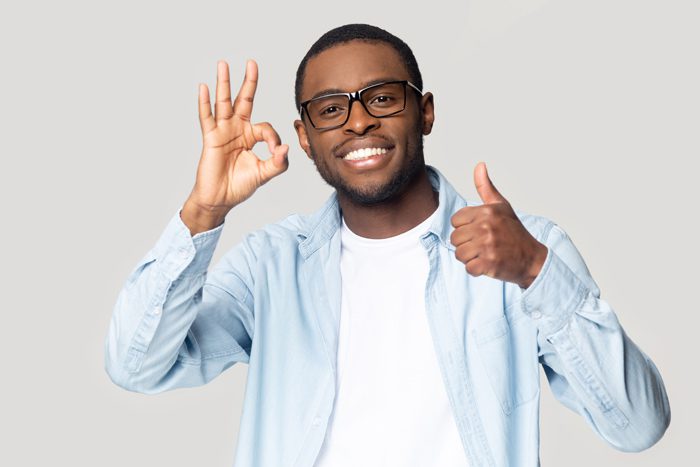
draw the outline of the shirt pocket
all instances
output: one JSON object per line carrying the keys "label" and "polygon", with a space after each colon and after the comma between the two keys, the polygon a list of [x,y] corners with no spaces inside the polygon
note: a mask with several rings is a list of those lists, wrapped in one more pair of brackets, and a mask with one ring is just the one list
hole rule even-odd
{"label": "shirt pocket", "polygon": [[515,322],[511,322],[504,316],[479,326],[474,332],[478,353],[492,388],[505,414],[509,415],[517,406],[534,398],[538,395],[539,387],[539,378],[537,342],[525,315]]}

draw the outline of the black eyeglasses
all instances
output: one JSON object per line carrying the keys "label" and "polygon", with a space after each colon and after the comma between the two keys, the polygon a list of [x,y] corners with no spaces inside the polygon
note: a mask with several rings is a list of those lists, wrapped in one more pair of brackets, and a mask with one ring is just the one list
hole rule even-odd
{"label": "black eyeglasses", "polygon": [[405,109],[406,97],[406,87],[409,86],[422,96],[422,92],[417,86],[406,80],[378,83],[350,93],[336,93],[319,96],[301,103],[299,110],[301,117],[305,112],[313,127],[318,130],[329,130],[343,126],[348,121],[352,105],[355,100],[359,101],[368,114],[376,118],[388,117],[397,114]]}

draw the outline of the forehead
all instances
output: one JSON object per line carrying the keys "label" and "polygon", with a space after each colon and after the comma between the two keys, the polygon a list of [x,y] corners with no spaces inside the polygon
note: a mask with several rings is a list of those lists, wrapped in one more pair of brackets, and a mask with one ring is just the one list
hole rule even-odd
{"label": "forehead", "polygon": [[354,91],[378,80],[397,80],[410,78],[408,70],[398,53],[393,47],[385,43],[379,42],[352,41],[347,43],[336,45],[311,58],[307,63],[300,97],[302,101],[327,91],[342,91],[347,92]]}

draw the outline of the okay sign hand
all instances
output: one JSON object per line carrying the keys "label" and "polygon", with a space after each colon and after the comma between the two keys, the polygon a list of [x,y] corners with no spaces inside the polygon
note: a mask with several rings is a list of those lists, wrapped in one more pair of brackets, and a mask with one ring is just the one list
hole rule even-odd
{"label": "okay sign hand", "polygon": [[510,204],[493,185],[489,177],[484,163],[480,162],[474,169],[474,183],[483,204],[479,206],[468,206],[461,209],[452,216],[451,223],[455,228],[450,237],[451,242],[456,248],[456,256],[459,261],[463,262],[468,273],[473,276],[485,275],[497,279],[518,284],[521,288],[526,288],[534,281],[542,266],[547,254],[547,247],[535,239],[522,224]]}
{"label": "okay sign hand", "polygon": [[[225,216],[235,206],[250,197],[256,189],[288,168],[288,146],[281,143],[279,135],[269,123],[251,123],[253,103],[258,80],[258,65],[251,60],[246,63],[245,76],[237,96],[232,103],[228,63],[221,61],[217,63],[217,80],[214,115],[212,111],[208,87],[202,83],[199,88],[199,117],[203,141],[203,148],[197,171],[195,185],[180,215],[193,233],[214,227],[223,222]],[[265,142],[271,155],[267,160],[261,160],[252,150],[257,142]]]}

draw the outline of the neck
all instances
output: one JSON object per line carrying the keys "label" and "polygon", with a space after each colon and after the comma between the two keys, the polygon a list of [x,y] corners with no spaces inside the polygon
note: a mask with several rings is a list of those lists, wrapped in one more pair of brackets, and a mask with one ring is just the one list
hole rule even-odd
{"label": "neck", "polygon": [[427,170],[423,169],[419,174],[402,192],[390,200],[374,205],[361,205],[355,203],[346,196],[338,192],[338,199],[343,216],[348,227],[356,234],[365,238],[378,239],[393,237],[409,230],[422,222],[432,214],[438,207],[438,193],[434,191],[427,174]]}

